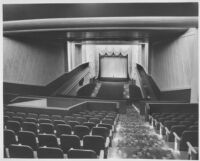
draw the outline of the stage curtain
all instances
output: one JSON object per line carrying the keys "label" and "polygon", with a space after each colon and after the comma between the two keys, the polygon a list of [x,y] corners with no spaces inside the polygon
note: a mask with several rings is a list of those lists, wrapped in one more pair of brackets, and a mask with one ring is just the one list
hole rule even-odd
{"label": "stage curtain", "polygon": [[106,78],[127,78],[127,57],[103,57],[99,60],[101,61],[100,68],[101,68],[100,73],[101,77]]}

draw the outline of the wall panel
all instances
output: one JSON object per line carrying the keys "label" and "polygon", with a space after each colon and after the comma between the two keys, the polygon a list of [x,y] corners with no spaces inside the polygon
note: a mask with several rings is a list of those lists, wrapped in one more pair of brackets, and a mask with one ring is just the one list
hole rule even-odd
{"label": "wall panel", "polygon": [[162,92],[163,91],[175,90],[184,89],[188,89],[192,88],[191,91],[192,94],[190,99],[198,101],[198,90],[194,90],[198,88],[198,58],[197,60],[198,54],[198,48],[197,29],[191,27],[187,32],[177,38],[170,40],[163,40],[152,45],[153,51],[151,54],[151,75],[156,82]]}
{"label": "wall panel", "polygon": [[197,49],[195,47],[194,49],[194,44],[198,42],[195,41],[195,31],[193,30],[188,30],[188,32],[174,40],[168,40],[160,42],[154,45],[153,46],[153,50],[151,66],[151,74],[162,91],[163,90],[168,90],[179,89],[190,88],[191,86],[191,76],[192,67],[191,69],[192,61],[192,56],[197,53]]}
{"label": "wall panel", "polygon": [[4,82],[24,84],[33,85],[40,85],[42,86],[47,84],[55,79],[64,73],[64,44],[58,44],[46,41],[41,41],[41,42],[30,40],[26,40],[13,39],[5,37],[3,39],[3,80]]}

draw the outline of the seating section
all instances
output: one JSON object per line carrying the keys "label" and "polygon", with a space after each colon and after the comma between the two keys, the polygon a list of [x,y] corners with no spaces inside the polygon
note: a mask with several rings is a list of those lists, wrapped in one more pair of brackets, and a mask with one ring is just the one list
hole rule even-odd
{"label": "seating section", "polygon": [[[174,150],[185,151],[189,152],[188,153],[188,154],[192,152],[190,151],[195,151],[195,153],[198,153],[198,150],[196,152],[195,149],[198,149],[198,123],[198,117],[199,119],[198,113],[180,113],[176,112],[168,113],[162,112],[164,113],[158,112],[160,113],[153,113],[149,115],[149,121],[150,125],[154,127],[157,132],[168,142],[174,143]],[[197,158],[198,157],[194,158],[197,159]]]}
{"label": "seating section", "polygon": [[10,111],[6,110],[4,113],[4,141],[5,157],[10,158],[106,158],[107,156],[108,149],[111,145],[112,137],[118,119],[118,115],[116,112],[108,111],[89,111],[85,110],[72,113],[66,116],[58,115],[54,115],[31,113],[27,113]]}

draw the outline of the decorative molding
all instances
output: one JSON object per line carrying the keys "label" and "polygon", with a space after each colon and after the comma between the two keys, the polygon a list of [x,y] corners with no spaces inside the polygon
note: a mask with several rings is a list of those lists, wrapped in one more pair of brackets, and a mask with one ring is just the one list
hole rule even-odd
{"label": "decorative molding", "polygon": [[105,51],[104,55],[103,55],[99,53],[99,56],[100,58],[105,57],[128,57],[128,54],[124,55],[120,52],[120,53],[116,55],[113,51],[111,55],[110,55],[106,52]]}
{"label": "decorative molding", "polygon": [[27,20],[9,21],[4,21],[3,24],[3,33],[6,34],[12,33],[29,32],[53,31],[64,31],[71,30],[71,31],[83,29],[83,30],[87,29],[91,30],[100,29],[110,30],[111,29],[128,29],[132,29],[134,28],[141,29],[142,26],[145,29],[153,28],[151,29],[173,28],[180,29],[194,27],[198,27],[198,18],[199,17],[195,16],[188,17],[190,16],[186,17],[101,17],[73,18],[60,18],[38,19]]}

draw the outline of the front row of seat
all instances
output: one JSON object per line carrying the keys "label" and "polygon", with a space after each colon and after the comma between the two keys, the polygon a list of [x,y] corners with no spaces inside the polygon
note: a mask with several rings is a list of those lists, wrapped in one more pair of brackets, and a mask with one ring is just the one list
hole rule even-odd
{"label": "front row of seat", "polygon": [[[12,144],[9,148],[9,152],[10,158],[35,158],[34,153],[31,147],[26,145],[22,145]],[[40,147],[37,151],[37,158],[64,158],[63,152],[60,148],[54,147]],[[80,158],[84,159],[89,158],[97,158],[96,152],[92,150],[80,149],[70,149],[68,152],[67,158]]]}
{"label": "front row of seat", "polygon": [[[81,146],[81,142],[79,136],[76,135],[72,135],[62,134],[59,139],[59,144],[55,135],[53,134],[39,134],[38,137],[38,142],[37,139],[34,133],[26,131],[20,131],[18,134],[18,141],[16,140],[16,136],[12,130],[4,130],[4,144],[5,148],[10,148],[11,145],[15,144],[15,145],[19,143],[19,144],[29,146],[29,149],[31,148],[34,151],[38,151],[42,147],[49,147],[60,148],[60,150],[62,150],[64,154],[68,154],[68,151],[72,148],[81,149],[81,148],[89,150],[94,150],[97,156],[101,156],[107,157],[107,152],[109,144],[109,141],[105,138],[107,138],[107,136],[103,137],[105,136],[96,135],[94,134],[98,134],[98,129],[97,127],[97,131],[94,131],[92,137],[91,135],[87,135],[83,136],[83,143]],[[9,149],[9,153],[13,153]],[[22,147],[26,149],[28,148]],[[26,150],[29,151],[31,151],[30,150]],[[9,156],[12,157],[12,155]]]}

